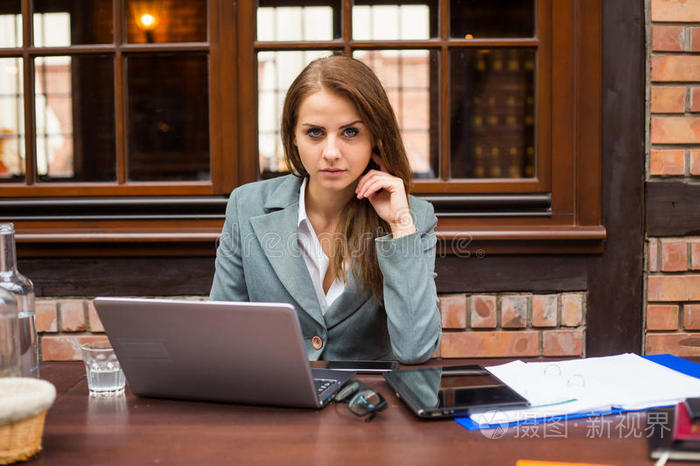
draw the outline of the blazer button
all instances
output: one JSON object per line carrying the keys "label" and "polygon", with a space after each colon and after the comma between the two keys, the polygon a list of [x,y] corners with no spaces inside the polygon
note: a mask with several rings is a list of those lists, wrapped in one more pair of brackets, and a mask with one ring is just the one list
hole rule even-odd
{"label": "blazer button", "polygon": [[318,336],[314,336],[311,341],[313,348],[317,350],[321,349],[322,345],[323,347],[323,342],[322,338]]}

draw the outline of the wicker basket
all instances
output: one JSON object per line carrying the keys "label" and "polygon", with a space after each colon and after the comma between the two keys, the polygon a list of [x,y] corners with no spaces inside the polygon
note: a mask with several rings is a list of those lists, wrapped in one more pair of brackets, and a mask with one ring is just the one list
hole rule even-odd
{"label": "wicker basket", "polygon": [[55,398],[55,388],[51,383],[41,380],[29,378],[0,378],[0,465],[8,464],[29,459],[40,451],[46,413]]}

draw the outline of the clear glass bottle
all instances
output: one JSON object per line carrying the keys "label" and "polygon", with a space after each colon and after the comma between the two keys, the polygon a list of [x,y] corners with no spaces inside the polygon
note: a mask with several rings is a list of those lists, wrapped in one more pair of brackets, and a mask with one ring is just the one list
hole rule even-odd
{"label": "clear glass bottle", "polygon": [[39,377],[38,342],[38,337],[36,329],[35,308],[35,294],[32,282],[17,271],[16,250],[14,236],[14,224],[8,224],[0,224],[0,286],[11,293],[15,299],[18,313],[20,359],[21,375],[25,377]]}
{"label": "clear glass bottle", "polygon": [[8,377],[19,376],[21,372],[20,363],[20,350],[19,337],[18,314],[17,304],[15,299],[9,292],[0,287],[0,377]]}

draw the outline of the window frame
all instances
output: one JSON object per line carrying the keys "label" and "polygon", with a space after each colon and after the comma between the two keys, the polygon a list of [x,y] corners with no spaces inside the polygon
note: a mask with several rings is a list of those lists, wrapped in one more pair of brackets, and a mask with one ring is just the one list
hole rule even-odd
{"label": "window frame", "polygon": [[[568,1],[536,0],[536,39],[458,39],[449,37],[449,0],[438,0],[438,38],[418,41],[353,41],[349,21],[342,22],[342,39],[304,43],[290,42],[256,41],[256,15],[254,2],[241,2],[238,13],[239,21],[238,37],[241,96],[239,108],[242,115],[257,114],[257,77],[242,71],[256,68],[256,51],[285,50],[341,49],[346,56],[358,49],[439,48],[441,89],[440,104],[440,173],[444,180],[414,180],[413,193],[434,203],[439,221],[437,230],[443,254],[513,253],[601,253],[606,233],[601,221],[601,155],[602,5],[600,0],[572,0]],[[478,179],[449,181],[444,179],[449,161],[449,97],[445,80],[449,79],[449,48],[453,46],[482,47],[496,45],[537,46],[536,99],[538,110],[536,121],[537,167],[535,179]],[[239,154],[257,154],[257,126],[239,129]],[[239,158],[240,185],[259,179],[256,156]],[[351,2],[342,1],[342,18],[351,18]],[[549,209],[541,209],[541,196],[550,196]],[[577,70],[590,70],[588,80],[576,75]]]}
{"label": "window frame", "polygon": [[[439,101],[439,141],[438,172],[441,177],[434,179],[417,179],[413,181],[413,192],[418,194],[455,193],[502,193],[547,192],[551,190],[551,148],[547,136],[551,131],[551,28],[552,22],[550,17],[552,0],[534,0],[536,13],[534,38],[463,39],[450,37],[449,0],[438,0],[438,37],[420,40],[356,40],[352,38],[352,2],[342,2],[341,22],[342,38],[324,41],[258,41],[253,27],[252,37],[241,38],[241,47],[249,48],[247,43],[251,41],[255,52],[274,51],[286,51],[341,50],[346,56],[361,50],[409,50],[414,49],[438,51],[439,55],[438,85]],[[518,179],[470,178],[450,178],[451,167],[450,126],[450,51],[462,48],[480,49],[491,47],[537,47],[536,100],[543,110],[537,110],[536,128],[537,164],[535,177]],[[256,9],[252,4],[241,5],[241,15],[244,23],[256,23]],[[257,96],[257,76],[251,81],[241,75],[242,93]],[[243,170],[244,183],[258,180],[257,166],[247,164]],[[251,149],[257,153],[257,128],[248,128]],[[255,69],[257,62],[254,55],[252,60],[241,69]],[[381,4],[423,3],[386,0]],[[242,61],[250,59],[241,49]],[[285,0],[278,0],[279,5],[293,3]],[[254,109],[246,110],[257,113],[257,101]]]}

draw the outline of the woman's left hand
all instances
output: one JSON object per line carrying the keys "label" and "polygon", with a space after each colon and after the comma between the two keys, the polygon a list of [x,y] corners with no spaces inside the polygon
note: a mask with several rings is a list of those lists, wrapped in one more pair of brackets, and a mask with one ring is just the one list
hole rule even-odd
{"label": "woman's left hand", "polygon": [[381,170],[372,170],[360,177],[355,192],[358,199],[367,198],[375,210],[378,216],[388,223],[395,238],[414,233],[416,229],[409,209],[408,200],[403,181],[399,178],[391,175],[385,171],[380,159],[376,154],[372,154],[372,160],[379,166]]}

